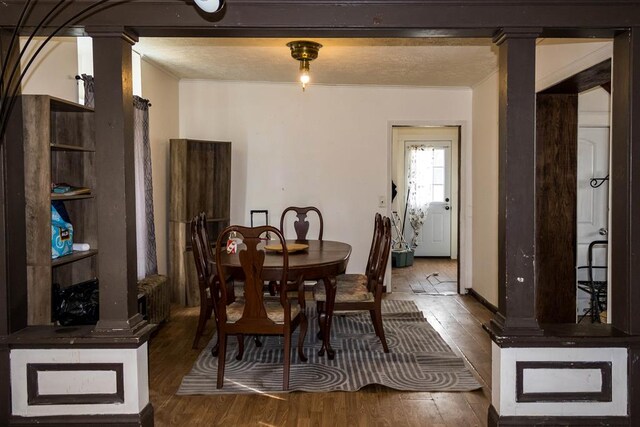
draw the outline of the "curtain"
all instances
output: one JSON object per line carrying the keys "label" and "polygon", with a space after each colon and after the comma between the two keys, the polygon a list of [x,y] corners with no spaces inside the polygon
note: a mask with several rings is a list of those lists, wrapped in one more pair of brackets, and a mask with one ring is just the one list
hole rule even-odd
{"label": "curtain", "polygon": [[149,131],[149,110],[150,104],[147,100],[134,95],[134,145],[136,204],[136,229],[137,251],[138,255],[137,264],[138,279],[142,279],[150,275],[157,274],[157,261],[153,203],[152,170]]}
{"label": "curtain", "polygon": [[94,99],[94,77],[86,74],[82,74],[79,78],[83,81],[84,85],[84,105],[88,107],[94,108],[95,104]]}
{"label": "curtain", "polygon": [[409,195],[407,209],[408,210],[409,222],[413,230],[413,235],[411,241],[411,247],[416,248],[419,236],[426,218],[430,202],[434,200],[433,187],[434,189],[434,174],[433,172],[435,148],[422,145],[414,145],[408,147],[409,159],[408,183],[409,189]]}

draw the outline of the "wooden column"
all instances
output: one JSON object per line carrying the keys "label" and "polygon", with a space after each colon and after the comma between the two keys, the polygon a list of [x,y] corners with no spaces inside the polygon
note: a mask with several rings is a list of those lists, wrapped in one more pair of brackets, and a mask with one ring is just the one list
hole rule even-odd
{"label": "wooden column", "polygon": [[530,29],[502,29],[493,40],[499,47],[499,241],[499,303],[498,312],[492,321],[502,335],[536,335],[541,333],[536,319],[535,304],[535,150],[535,43],[538,32]]}
{"label": "wooden column", "polygon": [[[640,87],[640,26],[629,31],[623,32],[615,37],[614,42],[612,93],[612,136],[611,147],[612,167],[610,172],[611,210],[610,249],[611,253],[611,318],[614,327],[630,334],[636,335],[640,334]],[[631,345],[628,356],[629,382],[629,414],[632,420],[640,420],[640,348]]]}
{"label": "wooden column", "polygon": [[95,86],[95,115],[98,227],[98,275],[100,283],[100,319],[96,327],[96,332],[114,333],[120,331],[126,335],[145,323],[138,312],[137,301],[136,244],[134,162],[133,104],[131,58],[132,54],[131,47],[138,39],[120,27],[108,32],[89,32],[93,39]]}
{"label": "wooden column", "polygon": [[[7,134],[0,136],[0,338],[25,327],[27,322],[26,252],[24,235],[25,231],[23,169],[23,155],[21,142],[22,122],[19,118],[19,103],[13,112]],[[6,380],[0,384],[0,420],[7,420],[11,412],[10,381]],[[10,358],[8,346],[0,343],[0,378],[10,379]],[[12,33],[9,29],[0,29],[0,58],[5,59],[11,47]],[[18,61],[19,45],[15,39],[7,62],[11,67]],[[5,75],[3,90],[7,87],[7,76]],[[19,89],[16,95],[20,95]]]}
{"label": "wooden column", "polygon": [[536,291],[536,308],[537,318],[540,323],[575,323],[576,309],[576,275],[577,173],[578,94],[537,94],[536,137],[537,164],[536,213],[536,272],[537,276]]}

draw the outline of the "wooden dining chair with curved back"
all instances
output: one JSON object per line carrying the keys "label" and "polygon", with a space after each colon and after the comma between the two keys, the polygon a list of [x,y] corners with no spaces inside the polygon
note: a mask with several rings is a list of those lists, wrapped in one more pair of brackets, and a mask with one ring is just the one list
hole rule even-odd
{"label": "wooden dining chair with curved back", "polygon": [[[389,217],[382,217],[377,214],[374,225],[374,232],[368,265],[364,274],[350,274],[340,275],[336,277],[337,286],[334,307],[334,311],[369,311],[376,335],[379,337],[385,353],[389,352],[383,327],[381,307],[383,292],[383,286],[391,248],[391,222]],[[318,314],[324,312],[326,300],[325,288],[317,284],[314,290],[314,297],[316,301]]]}
{"label": "wooden dining chair with curved back", "polygon": [[[215,261],[206,225],[207,223],[206,214],[202,212],[193,218],[190,225],[191,237],[191,246],[194,258],[198,279],[200,302],[199,318],[193,343],[192,348],[197,349],[201,337],[205,329],[207,320],[210,319],[213,313],[215,322],[218,318],[217,313],[217,302],[220,297],[219,282],[213,263]],[[227,305],[235,300],[235,295],[233,282],[227,281]],[[218,343],[212,349],[212,355],[217,357]],[[256,339],[256,343],[259,347],[260,342]]]}
{"label": "wooden dining chair with curved back", "polygon": [[227,336],[252,334],[265,335],[284,335],[284,358],[283,389],[288,391],[291,359],[291,337],[296,328],[300,327],[298,342],[298,357],[303,361],[307,360],[303,352],[303,344],[307,329],[307,319],[299,301],[290,301],[285,290],[279,289],[279,299],[265,297],[263,291],[264,278],[260,276],[267,256],[263,247],[261,237],[267,233],[276,238],[284,249],[280,256],[282,260],[282,272],[278,283],[287,283],[289,260],[285,239],[279,230],[271,226],[250,227],[229,226],[218,237],[216,246],[221,247],[224,238],[235,231],[244,242],[238,249],[238,257],[244,277],[244,296],[228,306],[222,302],[226,299],[227,267],[222,263],[222,251],[216,251],[216,266],[220,281],[221,299],[218,303],[218,322],[217,327],[220,346],[218,357],[218,365],[217,388],[223,388],[225,365]]}
{"label": "wooden dining chair with curved back", "polygon": [[[313,206],[303,207],[290,206],[283,210],[280,220],[280,230],[283,235],[285,235],[285,228],[287,219],[287,216],[291,217],[290,212],[294,212],[297,219],[293,223],[294,230],[296,231],[296,240],[307,240],[310,228],[310,224],[307,219],[310,212],[314,212],[318,219],[318,240],[323,240],[323,218],[319,209]],[[297,282],[288,282],[287,289],[292,294],[297,291],[299,294],[304,295],[304,278],[300,278]],[[275,295],[275,283],[269,283],[269,291],[271,295]]]}
{"label": "wooden dining chair with curved back", "polygon": [[318,223],[319,231],[317,239],[322,241],[323,237],[323,218],[319,209],[313,206],[305,207],[301,207],[289,206],[283,212],[280,221],[280,230],[284,236],[285,232],[285,222],[290,211],[291,212],[295,212],[297,219],[293,224],[296,234],[296,240],[307,240],[310,227],[310,223],[307,219],[310,212],[315,212],[318,218]]}

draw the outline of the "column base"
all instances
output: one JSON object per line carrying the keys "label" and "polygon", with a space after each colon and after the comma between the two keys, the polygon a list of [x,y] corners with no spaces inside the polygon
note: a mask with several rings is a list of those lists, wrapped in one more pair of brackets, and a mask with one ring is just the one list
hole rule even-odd
{"label": "column base", "polygon": [[488,427],[513,427],[553,425],[574,426],[586,427],[595,426],[631,426],[629,417],[615,416],[581,417],[582,416],[500,416],[492,404],[490,405],[488,415]]}
{"label": "column base", "polygon": [[9,422],[9,426],[60,426],[60,427],[72,425],[87,426],[104,426],[133,427],[152,427],[154,424],[154,413],[153,408],[149,402],[140,413],[136,414],[89,415],[73,415],[51,416],[27,417],[12,417]]}

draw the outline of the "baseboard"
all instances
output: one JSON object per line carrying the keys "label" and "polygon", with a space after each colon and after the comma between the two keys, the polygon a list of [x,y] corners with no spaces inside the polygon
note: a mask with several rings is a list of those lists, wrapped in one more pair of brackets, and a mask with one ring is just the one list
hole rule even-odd
{"label": "baseboard", "polygon": [[81,415],[46,416],[34,417],[19,417],[15,416],[10,418],[9,426],[40,426],[55,427],[84,426],[107,426],[130,427],[153,427],[154,423],[154,413],[152,405],[149,402],[139,414]]}
{"label": "baseboard", "polygon": [[467,291],[469,294],[484,306],[490,311],[495,314],[498,310],[498,308],[492,304],[479,294],[472,288],[468,288]]}
{"label": "baseboard", "polygon": [[628,427],[632,425],[629,418],[625,416],[596,416],[592,417],[578,416],[500,416],[492,405],[490,405],[488,416],[488,427],[513,427],[536,426],[578,426],[582,427],[601,426],[626,426]]}

